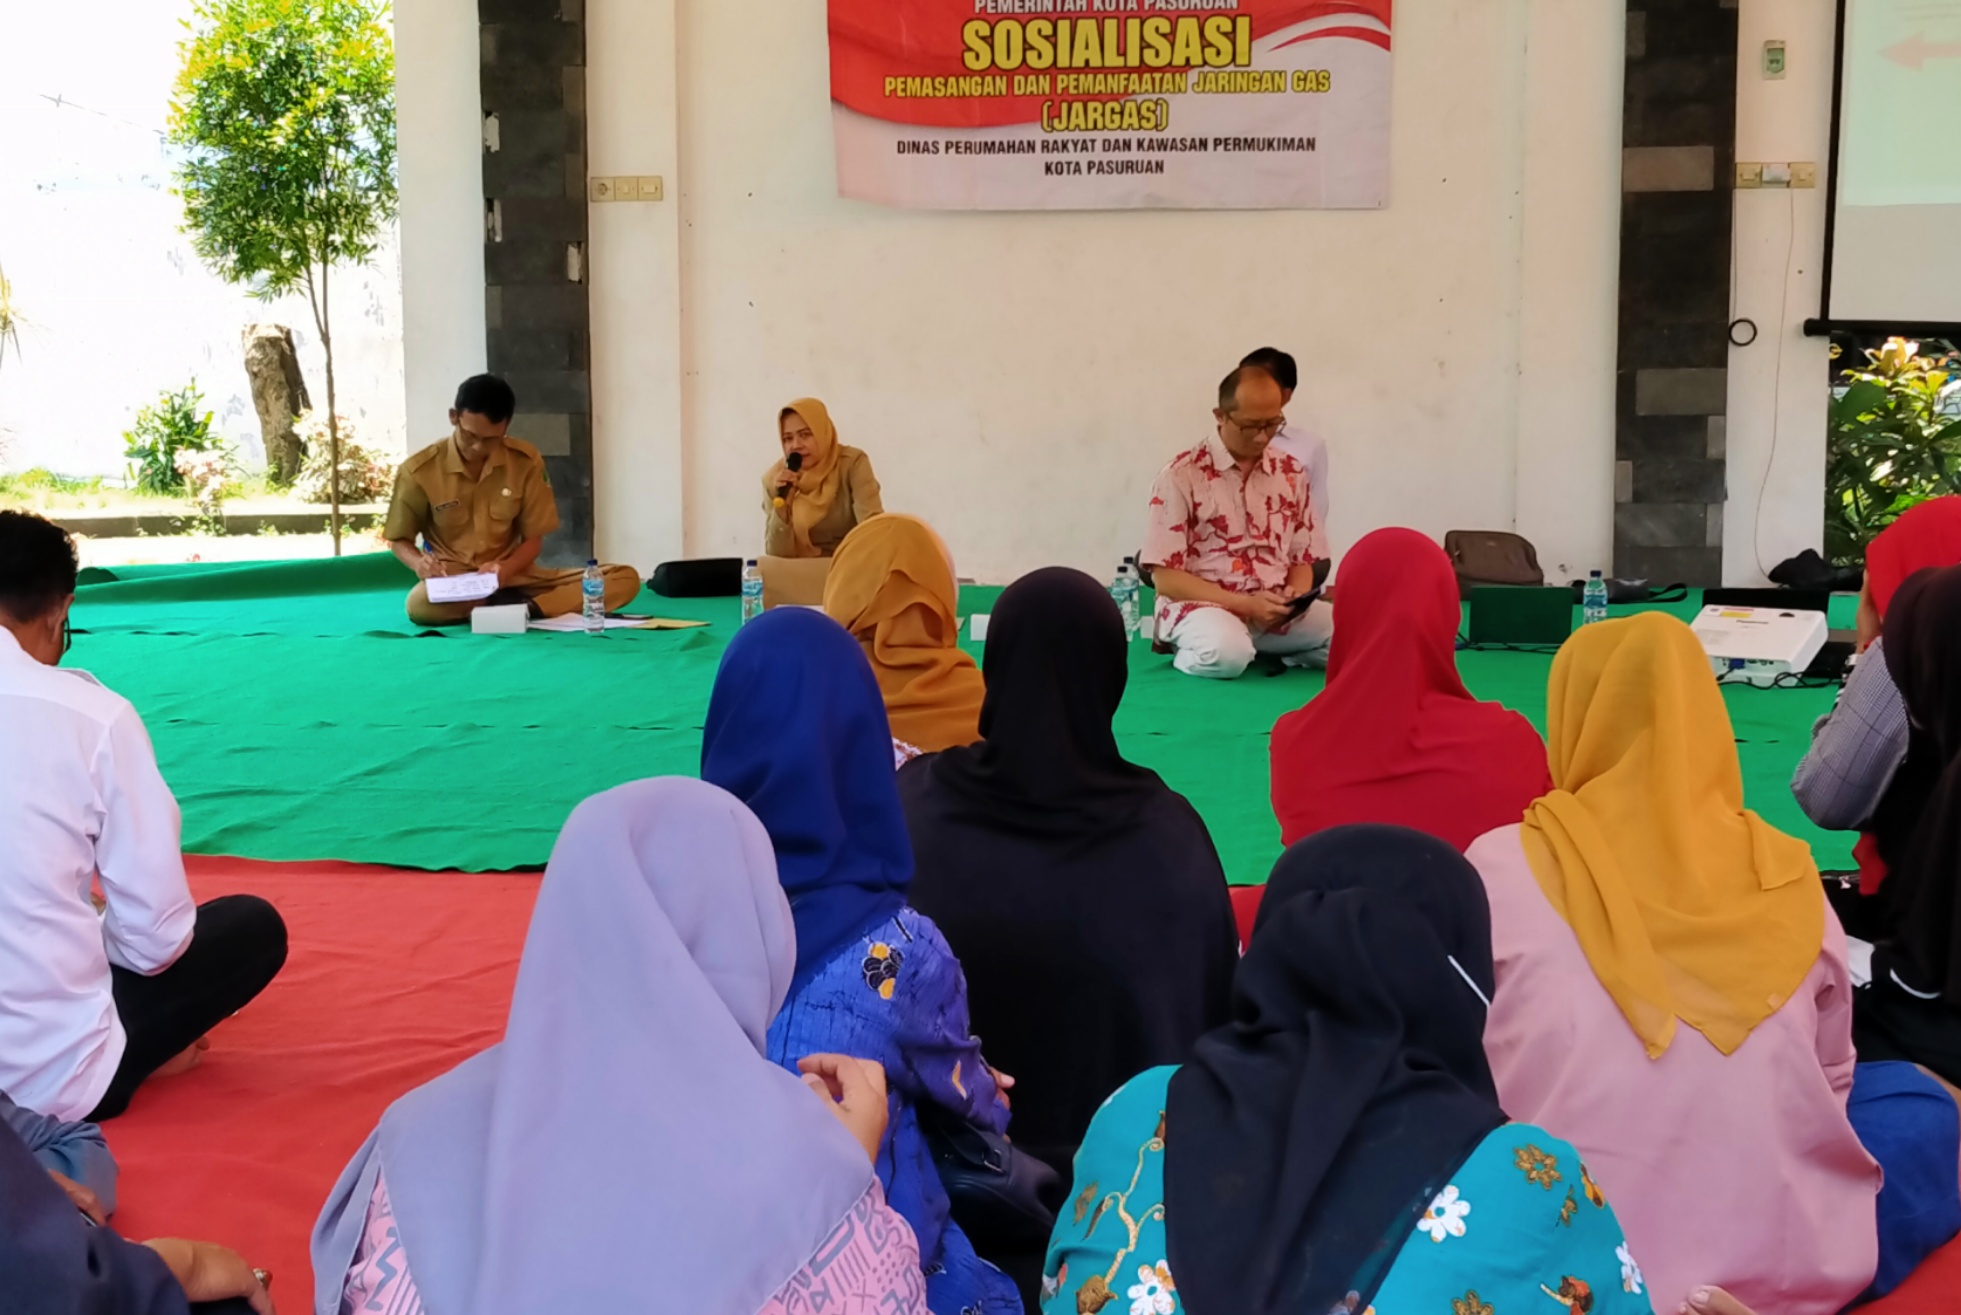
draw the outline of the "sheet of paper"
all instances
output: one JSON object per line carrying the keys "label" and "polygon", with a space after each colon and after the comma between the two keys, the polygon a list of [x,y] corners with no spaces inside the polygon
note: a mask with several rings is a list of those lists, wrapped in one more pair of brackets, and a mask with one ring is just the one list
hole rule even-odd
{"label": "sheet of paper", "polygon": [[[681,620],[636,616],[607,617],[605,629],[679,630],[707,626],[705,621]],[[534,620],[529,624],[532,630],[560,633],[576,633],[586,630],[582,614],[570,614],[546,620]]]}
{"label": "sheet of paper", "polygon": [[495,593],[499,587],[496,573],[484,572],[433,578],[426,581],[428,598],[433,603],[456,603],[481,601]]}

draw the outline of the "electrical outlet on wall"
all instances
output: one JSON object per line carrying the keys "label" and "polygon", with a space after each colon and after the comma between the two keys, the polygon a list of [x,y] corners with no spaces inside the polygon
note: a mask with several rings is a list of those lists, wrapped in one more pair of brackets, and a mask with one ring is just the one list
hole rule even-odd
{"label": "electrical outlet on wall", "polygon": [[589,178],[589,200],[595,203],[644,201],[657,202],[663,200],[664,186],[661,176],[622,175],[618,176],[593,176]]}

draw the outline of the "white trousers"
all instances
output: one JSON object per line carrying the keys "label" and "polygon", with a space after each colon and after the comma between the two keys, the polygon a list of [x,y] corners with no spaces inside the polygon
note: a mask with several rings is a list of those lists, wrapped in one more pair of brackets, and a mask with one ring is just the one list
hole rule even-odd
{"label": "white trousers", "polygon": [[1246,622],[1222,608],[1207,605],[1196,608],[1159,637],[1176,648],[1175,669],[1185,674],[1214,679],[1236,679],[1262,654],[1282,655],[1289,666],[1325,666],[1333,629],[1332,605],[1318,600],[1283,632],[1255,634]]}

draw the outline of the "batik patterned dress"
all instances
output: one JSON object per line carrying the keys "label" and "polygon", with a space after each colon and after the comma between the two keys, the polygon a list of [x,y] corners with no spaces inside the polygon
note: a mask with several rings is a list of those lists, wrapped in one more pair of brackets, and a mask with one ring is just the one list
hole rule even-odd
{"label": "batik patterned dress", "polygon": [[[875,1181],[845,1219],[841,1220],[803,1269],[791,1277],[755,1315],[929,1315],[917,1254],[906,1225],[886,1204],[880,1187]],[[424,1309],[402,1245],[383,1177],[376,1178],[360,1246],[344,1285],[339,1315],[424,1315]]]}
{"label": "batik patterned dress", "polygon": [[[1643,1279],[1612,1210],[1571,1146],[1530,1125],[1509,1124],[1489,1134],[1428,1206],[1367,1308],[1352,1296],[1333,1315],[1652,1315]],[[1141,1074],[1118,1091],[1097,1115],[1075,1161],[1077,1195],[1058,1218],[1044,1269],[1042,1315],[1180,1315],[1184,1310],[1168,1260],[1164,1191],[1165,1114],[1168,1085],[1175,1068],[1163,1067]]]}
{"label": "batik patterned dress", "polygon": [[878,1175],[890,1204],[917,1234],[933,1315],[1021,1315],[1020,1300],[1012,1280],[976,1255],[970,1242],[950,1218],[948,1202],[915,1110],[929,1101],[991,1131],[1005,1132],[1009,1120],[970,1028],[965,982],[956,958],[931,920],[907,907],[832,957],[786,1004],[769,1029],[768,1058],[794,1071],[798,1059],[815,1053],[839,1053],[879,1061],[886,1068],[891,1120],[877,1160]]}

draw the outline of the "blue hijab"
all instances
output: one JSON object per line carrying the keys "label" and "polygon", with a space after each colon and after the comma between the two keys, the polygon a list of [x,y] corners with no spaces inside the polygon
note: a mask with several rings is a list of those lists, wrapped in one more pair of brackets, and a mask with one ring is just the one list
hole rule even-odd
{"label": "blue hijab", "polygon": [[844,947],[903,907],[913,872],[913,854],[898,796],[889,723],[876,679],[859,642],[837,623],[812,609],[777,609],[743,627],[724,655],[713,690],[704,735],[701,775],[745,802],[763,823],[771,839],[795,923],[797,954],[792,996]]}

